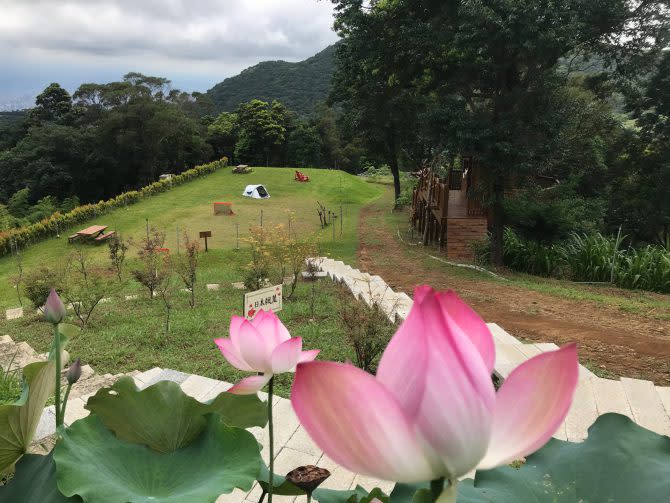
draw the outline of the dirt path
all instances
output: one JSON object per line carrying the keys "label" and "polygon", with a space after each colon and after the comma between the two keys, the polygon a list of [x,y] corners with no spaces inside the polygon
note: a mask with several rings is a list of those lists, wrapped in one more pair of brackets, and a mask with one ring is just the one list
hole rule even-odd
{"label": "dirt path", "polygon": [[[390,286],[411,293],[415,285],[426,283],[438,289],[452,288],[479,312],[486,321],[497,323],[515,336],[539,342],[553,342],[560,345],[572,341],[579,341],[580,361],[605,374],[653,380],[658,385],[670,385],[670,322],[623,311],[615,306],[603,305],[594,301],[573,300],[534,291],[522,287],[466,277],[447,266],[427,266],[425,256],[436,251],[412,247],[400,241],[384,218],[387,207],[382,200],[362,210],[359,233],[360,237],[358,256],[360,269],[382,276]],[[627,296],[635,294],[613,289],[606,294]]]}

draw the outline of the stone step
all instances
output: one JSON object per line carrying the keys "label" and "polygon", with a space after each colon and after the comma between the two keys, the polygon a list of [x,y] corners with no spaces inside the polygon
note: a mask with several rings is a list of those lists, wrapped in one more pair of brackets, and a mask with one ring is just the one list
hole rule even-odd
{"label": "stone step", "polygon": [[572,405],[564,422],[566,428],[567,440],[573,442],[580,442],[587,438],[589,428],[599,415],[596,403],[593,384],[593,380],[589,379],[579,380],[574,396]]}
{"label": "stone step", "polygon": [[639,425],[663,435],[670,435],[670,420],[660,396],[651,381],[626,378],[622,377],[621,382],[633,415],[633,419]]}

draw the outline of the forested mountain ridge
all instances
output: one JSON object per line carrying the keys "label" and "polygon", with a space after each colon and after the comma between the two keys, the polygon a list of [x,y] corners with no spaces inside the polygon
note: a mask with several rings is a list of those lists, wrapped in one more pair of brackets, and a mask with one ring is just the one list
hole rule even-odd
{"label": "forested mountain ridge", "polygon": [[335,45],[331,45],[315,55],[301,62],[271,61],[262,62],[246,69],[236,76],[228,78],[213,87],[207,93],[213,101],[218,112],[235,110],[239,104],[256,98],[265,101],[279,100],[290,109],[304,115],[311,113],[317,103],[326,100],[331,88],[331,81],[335,64]]}

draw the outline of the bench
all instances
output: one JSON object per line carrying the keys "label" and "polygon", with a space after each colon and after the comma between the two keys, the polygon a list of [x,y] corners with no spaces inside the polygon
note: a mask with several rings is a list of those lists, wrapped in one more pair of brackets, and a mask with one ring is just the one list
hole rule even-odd
{"label": "bench", "polygon": [[116,234],[115,231],[111,231],[106,233],[101,234],[95,238],[93,239],[97,242],[101,242],[104,241],[108,239]]}
{"label": "bench", "polygon": [[79,239],[80,237],[80,235],[78,234],[75,234],[68,236],[68,242],[71,243]]}

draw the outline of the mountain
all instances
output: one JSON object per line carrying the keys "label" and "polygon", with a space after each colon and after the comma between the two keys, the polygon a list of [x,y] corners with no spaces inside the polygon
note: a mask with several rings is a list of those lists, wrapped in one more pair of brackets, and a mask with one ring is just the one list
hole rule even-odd
{"label": "mountain", "polygon": [[281,101],[290,109],[304,115],[311,113],[317,103],[326,99],[330,91],[335,62],[335,45],[331,45],[317,54],[301,62],[271,61],[262,62],[244,70],[239,75],[225,79],[207,92],[212,99],[218,111],[233,111],[240,103],[255,99],[270,101],[274,99]]}

